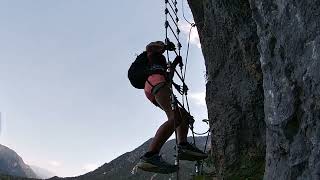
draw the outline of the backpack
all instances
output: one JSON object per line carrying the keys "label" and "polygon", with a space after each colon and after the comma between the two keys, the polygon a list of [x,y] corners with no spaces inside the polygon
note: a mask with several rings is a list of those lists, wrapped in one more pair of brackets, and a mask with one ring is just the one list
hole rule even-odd
{"label": "backpack", "polygon": [[149,70],[150,67],[148,61],[147,53],[145,50],[144,52],[137,56],[137,57],[133,63],[131,65],[128,71],[128,77],[132,86],[133,86],[138,89],[144,89],[145,83],[150,73]]}

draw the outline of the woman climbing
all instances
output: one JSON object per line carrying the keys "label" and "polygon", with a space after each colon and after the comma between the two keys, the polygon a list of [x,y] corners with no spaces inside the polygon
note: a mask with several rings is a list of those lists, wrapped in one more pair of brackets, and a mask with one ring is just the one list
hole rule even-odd
{"label": "woman climbing", "polygon": [[[163,54],[167,48],[171,49],[175,47],[171,42],[171,46],[166,45],[160,41],[154,42],[147,45],[145,53],[145,57],[148,64],[149,73],[144,84],[144,89],[146,97],[156,106],[162,109],[167,114],[167,119],[158,129],[150,144],[147,152],[141,157],[137,167],[143,170],[160,173],[172,173],[177,171],[177,166],[168,163],[163,161],[159,153],[164,144],[174,132],[176,127],[178,146],[178,156],[180,160],[191,160],[193,161],[205,159],[207,155],[199,149],[188,143],[187,138],[189,126],[188,119],[190,116],[184,109],[177,106],[172,111],[171,100],[171,91],[169,81],[173,74],[167,74],[167,66],[166,59]],[[182,63],[182,59],[181,56],[177,56],[171,65],[171,72],[174,72],[174,70],[178,64]]]}

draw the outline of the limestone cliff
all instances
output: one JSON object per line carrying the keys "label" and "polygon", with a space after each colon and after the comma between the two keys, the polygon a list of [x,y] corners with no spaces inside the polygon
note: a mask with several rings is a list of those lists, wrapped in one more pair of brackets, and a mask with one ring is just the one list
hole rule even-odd
{"label": "limestone cliff", "polygon": [[212,135],[212,143],[214,163],[219,178],[246,177],[254,177],[268,179],[320,179],[320,55],[320,0],[314,0],[189,0],[189,4],[192,10],[198,29],[206,64],[208,80],[206,98],[209,116],[213,128]]}

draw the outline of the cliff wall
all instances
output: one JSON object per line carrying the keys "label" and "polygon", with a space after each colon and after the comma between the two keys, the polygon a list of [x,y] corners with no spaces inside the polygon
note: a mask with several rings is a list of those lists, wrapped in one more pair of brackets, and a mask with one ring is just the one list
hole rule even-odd
{"label": "cliff wall", "polygon": [[264,179],[320,179],[320,65],[320,0],[314,0],[193,0],[189,0],[189,4],[193,13],[199,34],[206,65],[208,80],[206,98],[209,116],[212,128],[212,153],[215,167],[220,178],[245,177],[252,177],[261,178],[264,173]]}

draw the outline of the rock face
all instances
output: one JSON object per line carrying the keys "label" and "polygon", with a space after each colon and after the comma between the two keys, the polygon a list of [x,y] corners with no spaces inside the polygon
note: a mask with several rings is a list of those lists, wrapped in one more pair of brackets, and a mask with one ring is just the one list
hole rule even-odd
{"label": "rock face", "polygon": [[[263,161],[265,152],[265,129],[263,103],[263,81],[258,49],[258,39],[255,21],[251,17],[250,3],[246,1],[216,0],[188,0],[193,13],[198,30],[205,59],[207,74],[206,97],[209,117],[212,127],[212,146],[215,165],[218,176],[223,177],[261,177],[263,173]],[[254,167],[258,166],[262,171],[249,174],[237,174],[240,167],[250,169]],[[259,164],[254,163],[261,159]]]}
{"label": "rock face", "polygon": [[37,166],[31,165],[29,165],[30,167],[35,173],[39,178],[43,179],[47,179],[55,176],[54,173],[53,173],[48,170]]}
{"label": "rock face", "polygon": [[272,1],[256,0],[251,2],[253,13],[253,17],[257,24],[260,43],[259,50],[261,56],[260,60],[262,65],[265,102],[264,104],[265,110],[267,129],[267,146],[265,179],[320,179],[320,0],[308,0],[304,1],[296,0],[281,1],[283,0]]}
{"label": "rock face", "polygon": [[[265,151],[265,166],[264,179],[320,179],[320,24],[320,0],[314,0],[214,0],[189,0],[189,4],[192,10],[197,26],[206,63],[208,78],[206,98],[210,120],[213,128],[212,137],[213,156],[215,160],[215,165],[221,178],[227,178],[233,175],[237,176],[237,170],[234,166],[243,166],[242,159],[249,159],[243,156],[243,152],[256,156]],[[250,177],[249,173],[245,177]]]}
{"label": "rock face", "polygon": [[0,174],[4,174],[21,177],[35,178],[37,177],[36,175],[29,166],[25,164],[20,156],[12,150],[6,147],[7,146],[0,145]]}

